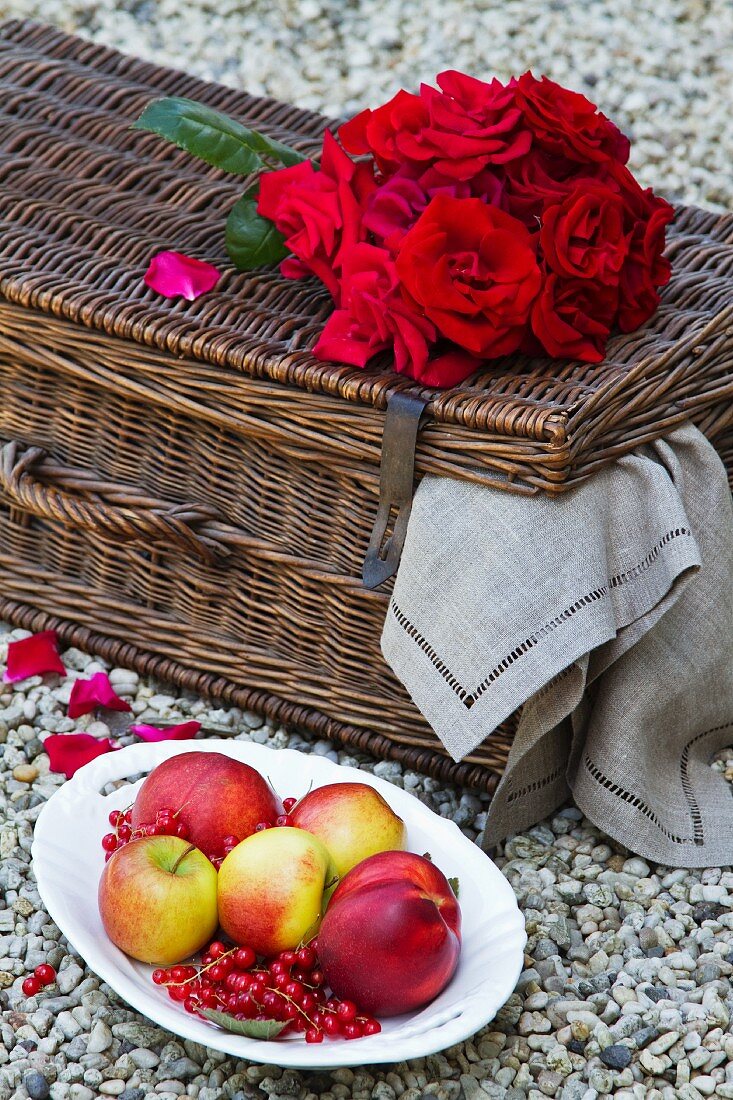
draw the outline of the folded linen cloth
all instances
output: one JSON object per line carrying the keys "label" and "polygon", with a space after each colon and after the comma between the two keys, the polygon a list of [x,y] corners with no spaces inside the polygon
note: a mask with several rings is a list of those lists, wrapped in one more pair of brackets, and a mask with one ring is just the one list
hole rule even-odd
{"label": "folded linen cloth", "polygon": [[698,430],[687,424],[664,439],[638,449],[565,494],[529,498],[464,482],[426,476],[417,489],[401,562],[382,637],[382,653],[454,759],[466,757],[516,708],[523,707],[506,771],[494,797],[482,843],[487,847],[546,816],[571,795],[590,820],[630,849],[650,859],[672,866],[706,866],[733,863],[733,799],[730,786],[708,763],[714,751],[733,743],[733,505],[725,471],[713,447]]}

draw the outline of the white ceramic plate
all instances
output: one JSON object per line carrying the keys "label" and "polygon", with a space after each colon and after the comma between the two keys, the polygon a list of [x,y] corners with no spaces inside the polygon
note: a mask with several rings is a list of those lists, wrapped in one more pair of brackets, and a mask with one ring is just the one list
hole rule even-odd
{"label": "white ceramic plate", "polygon": [[[137,744],[100,757],[85,766],[53,795],[38,818],[32,850],[33,865],[42,899],[54,921],[91,968],[134,1008],[169,1031],[241,1058],[285,1067],[316,1068],[394,1062],[435,1053],[467,1038],[491,1020],[513,990],[522,968],[526,936],[522,917],[509,884],[491,860],[450,821],[437,816],[412,795],[368,773],[338,765],[322,757],[237,741],[209,739],[200,741]],[[104,863],[100,837],[109,830],[108,813],[131,804],[141,782],[125,785],[105,797],[100,790],[109,782],[149,771],[166,758],[192,750],[221,752],[247,763],[269,777],[281,797],[304,795],[308,788],[341,781],[359,781],[374,786],[406,823],[410,851],[429,853],[445,875],[459,877],[464,944],[457,973],[441,995],[420,1012],[383,1021],[381,1034],[352,1041],[336,1040],[308,1046],[300,1035],[266,1042],[228,1033],[186,1012],[151,981],[151,968],[127,957],[106,938],[97,909],[97,885]]]}

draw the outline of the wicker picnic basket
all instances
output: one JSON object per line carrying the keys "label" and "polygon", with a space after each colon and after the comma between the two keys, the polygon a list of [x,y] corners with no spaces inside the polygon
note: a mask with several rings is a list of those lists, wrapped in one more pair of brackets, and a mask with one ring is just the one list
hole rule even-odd
{"label": "wicker picnic basket", "polygon": [[[454,765],[382,659],[378,644],[391,586],[365,587],[362,569],[372,585],[394,571],[415,477],[432,474],[470,479],[524,494],[567,489],[619,455],[691,418],[706,432],[733,469],[733,217],[681,207],[668,243],[675,273],[656,317],[639,332],[612,340],[606,361],[594,366],[520,359],[494,363],[455,391],[427,392],[382,366],[366,371],[315,362],[309,351],[330,310],[326,293],[312,281],[289,283],[271,268],[238,275],[224,260],[224,216],[243,187],[155,137],[128,128],[151,98],[170,93],[202,100],[308,153],[316,153],[327,120],[311,112],[199,81],[37,25],[12,21],[0,29],[0,378],[0,616],[32,629],[54,626],[67,641],[111,660],[447,779],[492,789],[504,766],[513,728],[509,722],[464,763]],[[158,298],[141,281],[150,257],[161,248],[179,249],[227,268],[216,290],[191,304]],[[395,534],[381,548],[392,515]]]}

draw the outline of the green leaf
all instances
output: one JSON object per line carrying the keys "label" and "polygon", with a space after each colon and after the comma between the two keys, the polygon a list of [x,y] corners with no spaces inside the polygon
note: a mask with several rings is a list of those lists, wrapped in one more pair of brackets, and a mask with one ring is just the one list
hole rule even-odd
{"label": "green leaf", "polygon": [[234,1017],[212,1009],[203,1009],[203,1015],[208,1019],[222,1028],[233,1033],[256,1039],[266,1040],[275,1039],[285,1027],[289,1021],[269,1020],[239,1020]]}
{"label": "green leaf", "polygon": [[154,132],[209,164],[236,175],[248,175],[264,166],[262,157],[267,157],[289,167],[307,159],[302,154],[256,131],[251,130],[224,114],[191,100],[180,97],[168,97],[150,102],[131,128]]}
{"label": "green leaf", "polygon": [[251,270],[266,264],[278,262],[289,254],[283,236],[270,221],[257,214],[257,201],[250,190],[237,201],[229,215],[226,226],[226,247],[231,260],[239,270]]}
{"label": "green leaf", "polygon": [[455,877],[448,878],[448,882],[457,900],[459,896],[459,890],[460,886],[459,879]]}

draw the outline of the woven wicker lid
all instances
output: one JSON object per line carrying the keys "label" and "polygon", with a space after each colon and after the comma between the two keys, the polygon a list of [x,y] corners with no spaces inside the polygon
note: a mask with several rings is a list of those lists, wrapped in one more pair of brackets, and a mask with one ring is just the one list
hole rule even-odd
{"label": "woven wicker lid", "polygon": [[[234,371],[384,409],[392,392],[409,390],[430,398],[428,411],[434,422],[539,445],[530,483],[535,488],[563,488],[614,457],[691,416],[714,438],[730,424],[733,392],[733,216],[680,207],[667,247],[675,271],[656,316],[639,332],[610,339],[606,361],[594,365],[514,358],[495,362],[455,390],[430,393],[385,368],[362,370],[317,362],[309,351],[331,309],[329,295],[313,280],[288,282],[272,268],[239,275],[225,257],[223,230],[226,215],[247,181],[233,180],[151,135],[128,128],[152,97],[176,94],[198,99],[313,155],[330,120],[270,99],[258,98],[135,59],[35,23],[14,21],[0,27],[0,211],[0,297],[180,357],[202,360]],[[144,286],[143,275],[152,253],[169,247],[210,260],[226,272],[214,291],[192,303],[164,300]]]}

